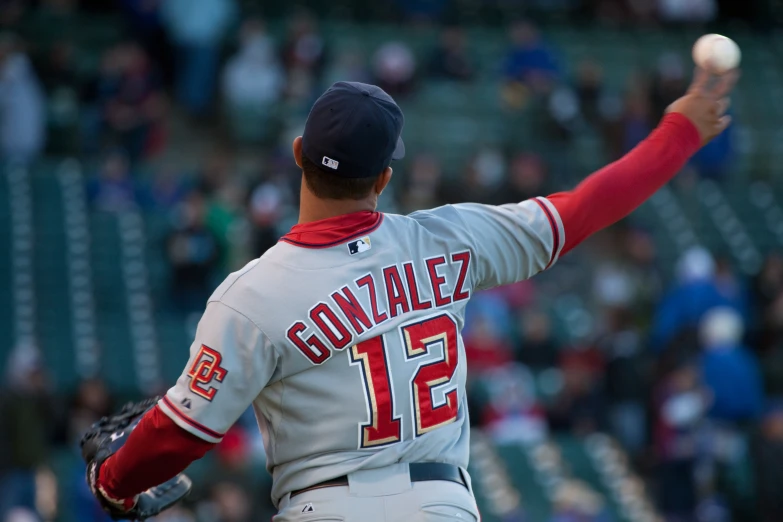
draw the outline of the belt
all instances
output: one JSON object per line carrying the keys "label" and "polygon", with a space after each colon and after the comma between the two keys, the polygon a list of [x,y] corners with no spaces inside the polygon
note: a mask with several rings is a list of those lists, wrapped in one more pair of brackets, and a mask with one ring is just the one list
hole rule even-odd
{"label": "belt", "polygon": [[[411,482],[434,481],[448,481],[457,483],[467,487],[466,483],[459,467],[443,463],[411,463],[409,466],[410,478]],[[292,497],[308,491],[330,487],[349,486],[348,476],[339,477],[315,484],[309,487],[293,491],[290,496]]]}

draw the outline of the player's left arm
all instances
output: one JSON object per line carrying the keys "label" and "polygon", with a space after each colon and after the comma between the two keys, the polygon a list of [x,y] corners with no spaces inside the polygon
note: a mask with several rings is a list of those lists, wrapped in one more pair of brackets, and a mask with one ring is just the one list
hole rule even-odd
{"label": "player's left arm", "polygon": [[199,324],[187,366],[176,384],[142,419],[123,446],[100,467],[98,481],[104,493],[110,500],[122,502],[130,508],[136,495],[173,477],[184,470],[190,463],[204,456],[223,436],[267,384],[277,365],[276,351],[261,330],[247,317],[220,301],[214,301],[209,303]]}

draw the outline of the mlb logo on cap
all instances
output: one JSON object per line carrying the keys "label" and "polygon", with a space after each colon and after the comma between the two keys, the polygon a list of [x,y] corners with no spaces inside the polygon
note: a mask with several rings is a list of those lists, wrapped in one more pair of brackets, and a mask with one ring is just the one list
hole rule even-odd
{"label": "mlb logo on cap", "polygon": [[323,165],[335,170],[339,167],[339,162],[335,160],[328,157],[324,156],[322,162]]}
{"label": "mlb logo on cap", "polygon": [[352,255],[358,254],[367,251],[371,249],[371,243],[369,235],[359,239],[348,243],[349,254]]}

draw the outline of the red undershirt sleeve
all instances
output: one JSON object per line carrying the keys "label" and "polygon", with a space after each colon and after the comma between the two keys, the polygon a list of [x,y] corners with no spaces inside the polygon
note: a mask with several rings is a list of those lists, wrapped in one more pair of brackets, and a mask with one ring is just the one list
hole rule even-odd
{"label": "red undershirt sleeve", "polygon": [[190,463],[202,457],[216,445],[206,441],[182,429],[160,410],[157,405],[146,413],[120,450],[104,462],[99,473],[99,482],[108,495],[117,499],[130,498],[175,476],[186,468]]}
{"label": "red undershirt sleeve", "polygon": [[615,223],[628,215],[675,176],[700,148],[701,140],[698,130],[688,118],[678,113],[670,113],[665,116],[660,124],[652,134],[624,157],[594,173],[584,180],[572,191],[553,194],[547,197],[557,210],[564,227],[565,242],[561,255],[571,250],[592,234]]}

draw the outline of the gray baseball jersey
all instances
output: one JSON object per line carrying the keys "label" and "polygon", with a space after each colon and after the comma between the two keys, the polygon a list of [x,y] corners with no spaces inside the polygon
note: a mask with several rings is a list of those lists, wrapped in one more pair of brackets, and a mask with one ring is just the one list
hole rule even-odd
{"label": "gray baseball jersey", "polygon": [[564,230],[556,209],[547,199],[539,198],[516,204],[493,206],[474,204],[450,205],[405,216],[363,212],[297,226],[261,257],[226,278],[210,298],[196,334],[185,371],[158,405],[180,427],[207,441],[217,442],[251,403],[264,439],[275,506],[286,493],[361,469],[377,468],[401,462],[443,462],[467,468],[469,447],[469,426],[465,392],[466,367],[461,334],[466,304],[474,291],[527,279],[555,262],[564,242]]}

